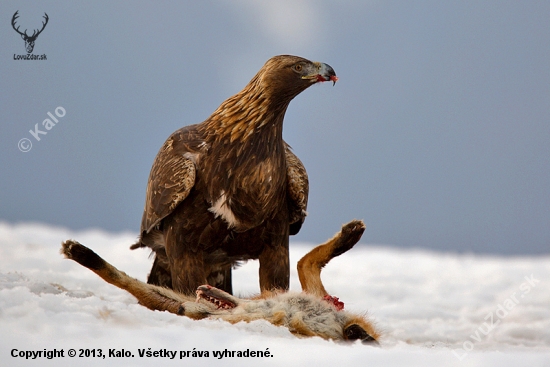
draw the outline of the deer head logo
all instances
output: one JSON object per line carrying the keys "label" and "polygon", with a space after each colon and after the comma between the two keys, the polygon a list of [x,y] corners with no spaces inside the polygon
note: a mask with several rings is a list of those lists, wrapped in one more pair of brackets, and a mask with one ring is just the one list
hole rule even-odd
{"label": "deer head logo", "polygon": [[30,37],[27,33],[27,30],[24,32],[19,31],[19,25],[16,29],[16,20],[19,16],[17,10],[12,18],[12,26],[16,32],[20,34],[22,38],[25,42],[25,46],[28,54],[32,53],[34,48],[35,42],[38,36],[44,29],[49,19],[48,15],[45,12],[45,22],[43,22],[42,29],[38,30],[35,29],[32,35]]}

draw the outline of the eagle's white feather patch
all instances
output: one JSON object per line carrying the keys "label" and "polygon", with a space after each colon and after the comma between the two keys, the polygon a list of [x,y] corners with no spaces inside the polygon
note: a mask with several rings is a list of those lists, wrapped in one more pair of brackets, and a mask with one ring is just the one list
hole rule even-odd
{"label": "eagle's white feather patch", "polygon": [[209,209],[210,212],[214,213],[216,217],[220,217],[226,221],[230,227],[237,227],[238,222],[234,214],[231,210],[229,206],[228,198],[226,198],[225,192],[222,191],[219,197]]}

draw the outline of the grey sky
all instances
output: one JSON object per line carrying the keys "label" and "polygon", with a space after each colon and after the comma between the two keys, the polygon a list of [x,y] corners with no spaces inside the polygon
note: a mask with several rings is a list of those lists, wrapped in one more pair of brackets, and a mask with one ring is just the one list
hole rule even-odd
{"label": "grey sky", "polygon": [[[241,89],[271,55],[293,54],[330,64],[341,80],[333,87],[327,83],[309,88],[292,102],[285,119],[284,136],[307,167],[311,183],[308,217],[302,231],[294,240],[320,242],[336,232],[341,224],[355,218],[364,218],[368,228],[361,242],[462,252],[527,254],[550,253],[550,1],[269,1],[144,2],[98,1],[91,2],[7,1],[0,2],[0,170],[0,221],[37,221],[76,229],[98,227],[113,231],[130,230],[138,232],[148,174],[156,153],[170,133],[182,126],[203,121],[227,98]],[[47,61],[14,61],[14,55],[26,54],[22,38],[11,28],[11,18],[19,10],[21,29],[39,28],[45,11],[50,21],[36,41],[34,55],[47,54]],[[30,132],[60,106],[67,112],[38,142]],[[20,152],[17,142],[26,137],[34,144],[29,152]]]}

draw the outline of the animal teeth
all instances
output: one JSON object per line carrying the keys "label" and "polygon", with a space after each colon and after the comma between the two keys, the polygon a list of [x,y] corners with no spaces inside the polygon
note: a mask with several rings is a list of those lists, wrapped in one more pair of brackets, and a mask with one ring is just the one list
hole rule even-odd
{"label": "animal teeth", "polygon": [[204,297],[204,295],[202,291],[201,290],[197,290],[196,292],[197,298],[196,296],[196,301],[194,301],[198,303],[201,297]]}
{"label": "animal teeth", "polygon": [[201,290],[197,290],[196,292],[197,296],[196,303],[197,301],[198,303],[201,298],[217,306],[218,309],[223,309],[228,310],[234,307],[231,303],[223,301],[223,300],[210,296],[206,294],[202,291]]}

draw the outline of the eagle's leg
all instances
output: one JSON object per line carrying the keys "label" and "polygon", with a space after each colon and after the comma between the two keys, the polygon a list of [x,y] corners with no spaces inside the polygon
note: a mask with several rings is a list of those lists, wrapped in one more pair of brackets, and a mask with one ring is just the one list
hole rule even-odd
{"label": "eagle's leg", "polygon": [[172,288],[172,283],[171,272],[162,265],[162,261],[157,252],[150,272],[148,276],[147,283],[150,284],[156,285],[167,288]]}
{"label": "eagle's leg", "polygon": [[202,260],[202,254],[192,254],[184,253],[177,257],[169,257],[170,261],[170,266],[172,281],[172,290],[188,295],[194,294],[197,287],[199,285],[207,283],[206,275],[204,269],[204,264]]}
{"label": "eagle's leg", "polygon": [[289,261],[288,235],[277,244],[267,245],[259,256],[259,261],[260,267],[259,269],[260,285],[261,292],[265,291],[282,290],[287,291],[289,288],[289,276],[290,272]]}
{"label": "eagle's leg", "polygon": [[200,249],[193,251],[188,244],[181,240],[183,236],[178,235],[171,225],[165,233],[166,247],[166,253],[168,260],[172,281],[172,290],[188,295],[194,295],[197,287],[207,283],[207,276],[205,266],[203,253]]}

